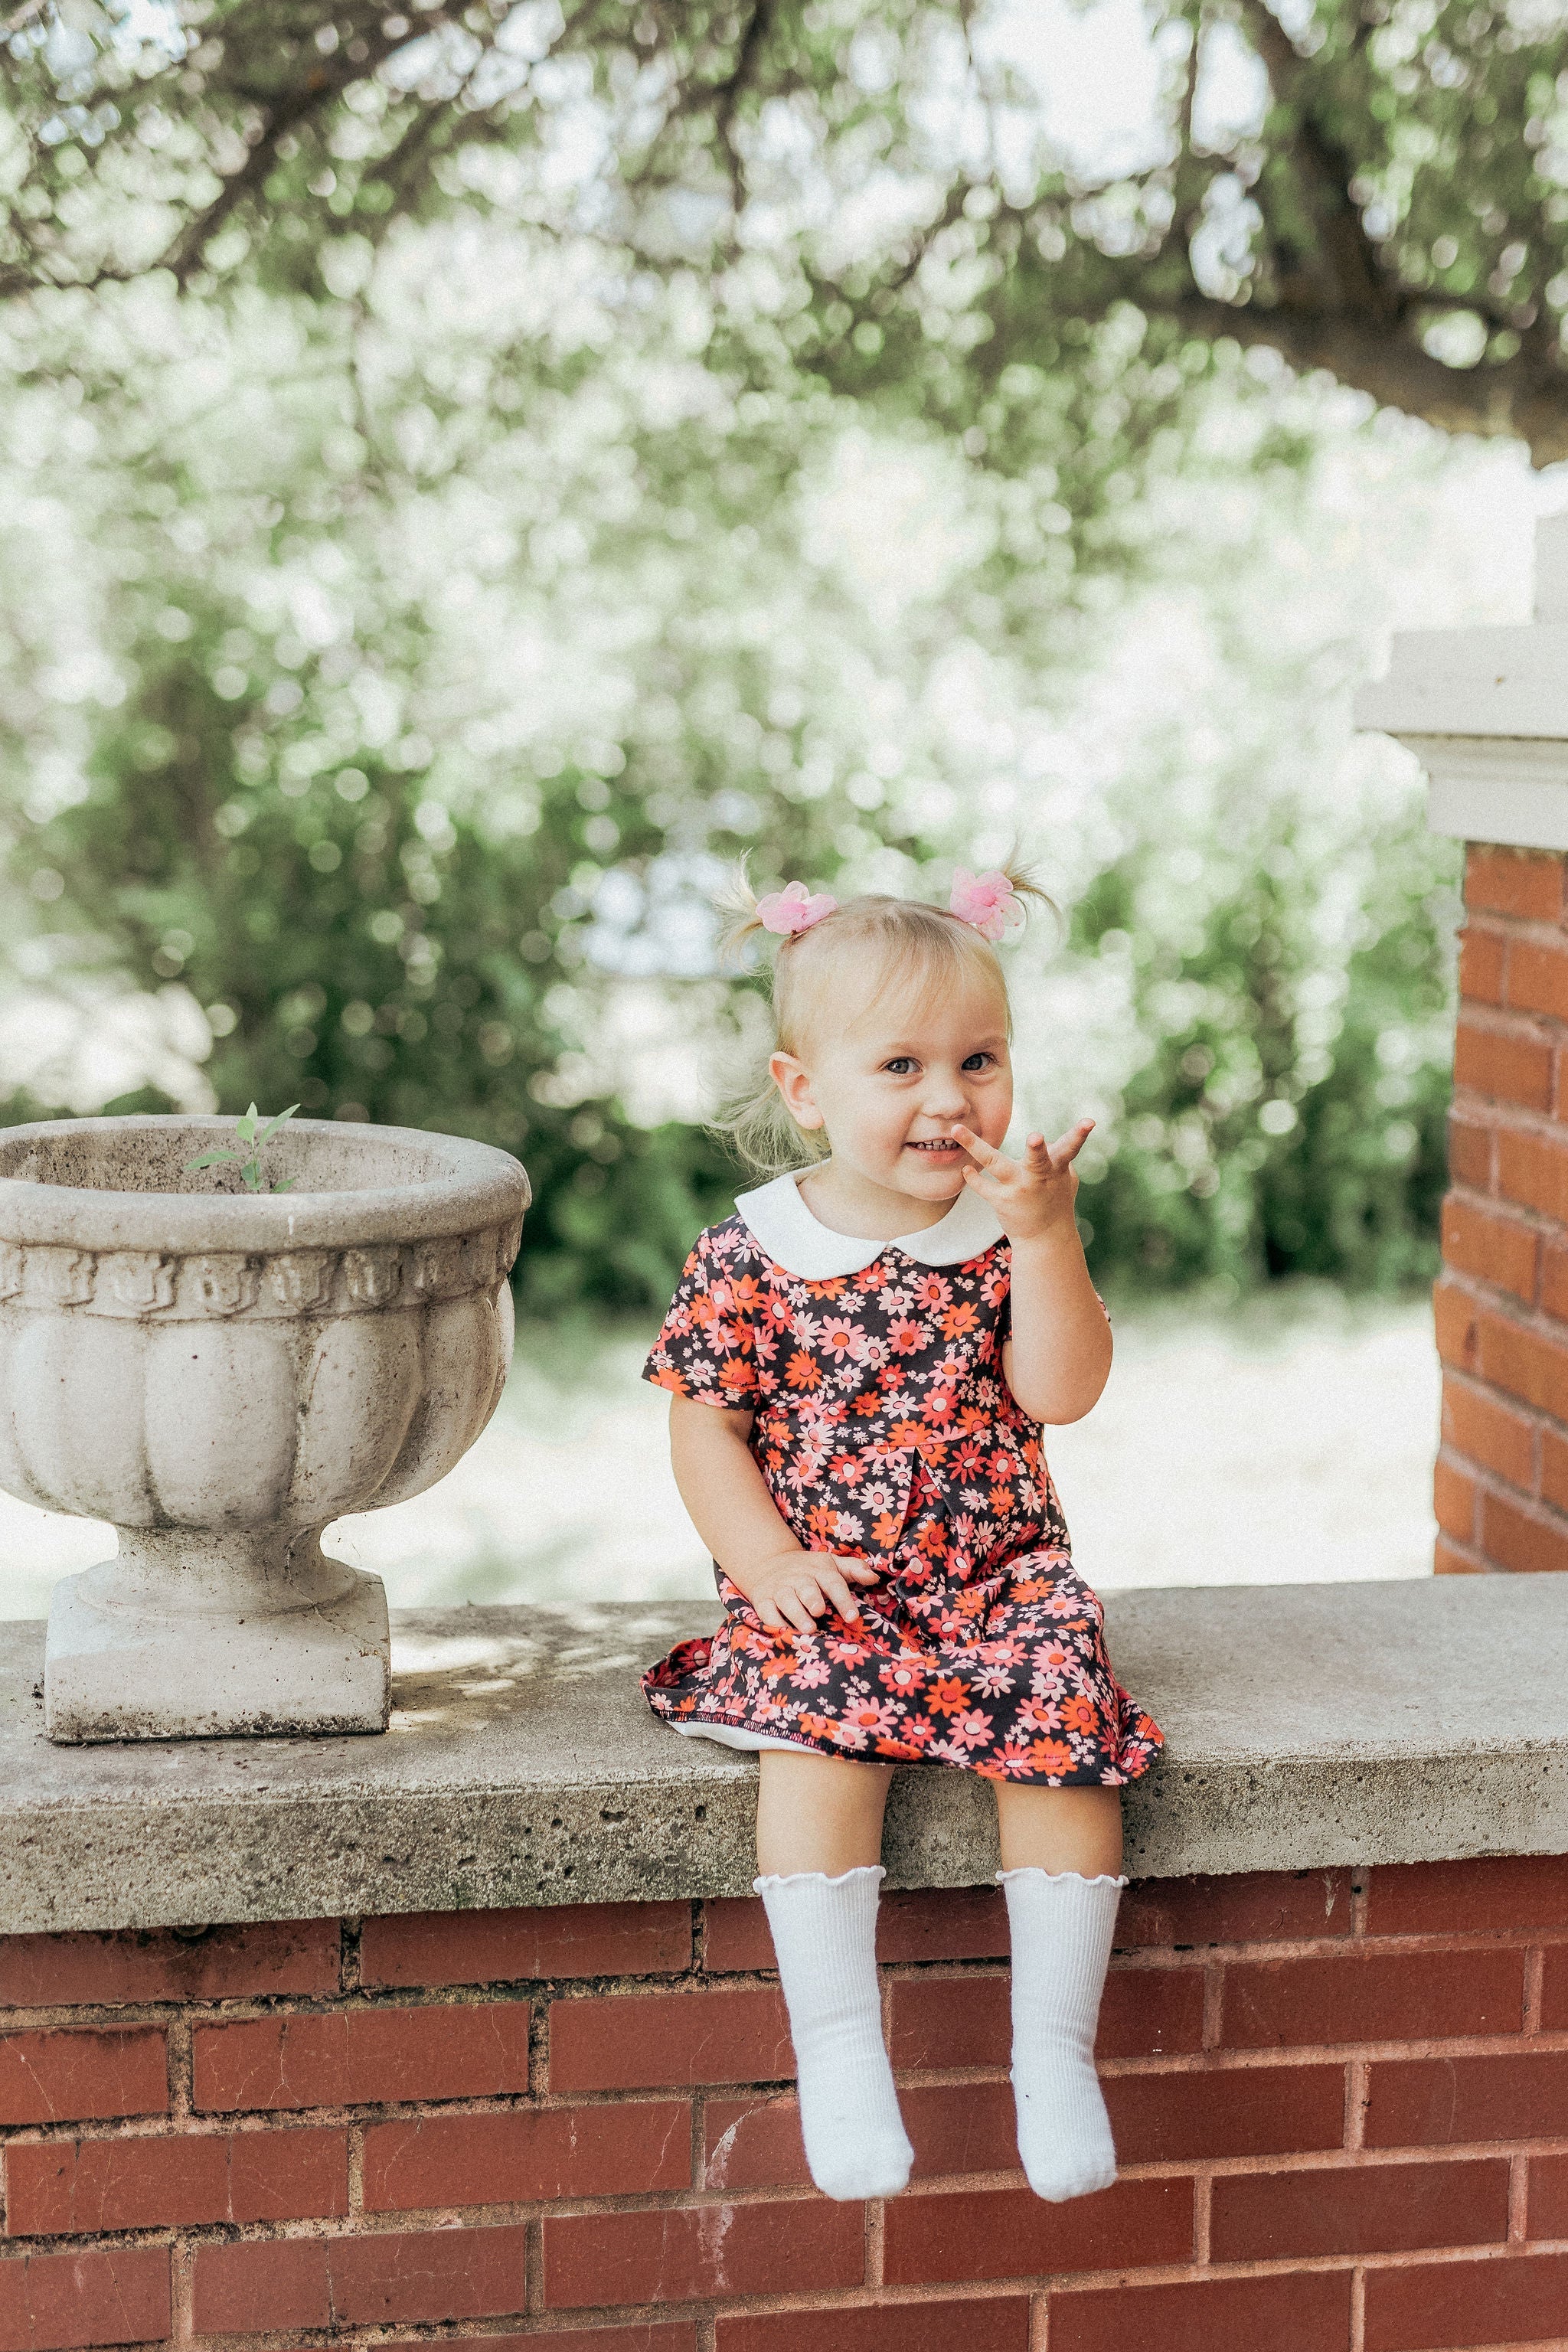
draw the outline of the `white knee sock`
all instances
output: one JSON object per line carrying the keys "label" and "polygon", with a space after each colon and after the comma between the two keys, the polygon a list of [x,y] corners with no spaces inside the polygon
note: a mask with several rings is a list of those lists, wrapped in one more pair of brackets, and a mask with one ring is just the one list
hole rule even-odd
{"label": "white knee sock", "polygon": [[753,1883],[763,1902],[776,1954],[796,2058],[801,2123],[808,2168],[817,2188],[829,2198],[850,2200],[894,2195],[906,2186],[913,2153],[904,2131],[881,2028],[875,1944],[881,1867],[858,1867],[835,1879],[819,1873],[760,1877]]}
{"label": "white knee sock", "polygon": [[1013,2079],[1019,2151],[1030,2186],[1040,2198],[1058,2202],[1106,2188],[1116,2179],[1116,2153],[1092,2055],[1097,2022],[1122,1880],[1026,1868],[999,1873],[1008,1906],[1012,1954]]}

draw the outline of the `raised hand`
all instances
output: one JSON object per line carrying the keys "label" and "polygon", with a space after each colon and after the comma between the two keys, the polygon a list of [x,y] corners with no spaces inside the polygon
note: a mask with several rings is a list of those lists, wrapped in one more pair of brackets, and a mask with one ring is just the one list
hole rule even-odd
{"label": "raised hand", "polygon": [[1095,1122],[1083,1118],[1052,1146],[1039,1133],[1027,1135],[1022,1161],[1011,1159],[963,1124],[954,1124],[951,1131],[974,1163],[964,1170],[964,1182],[993,1206],[1009,1240],[1015,1243],[1038,1239],[1062,1228],[1073,1232],[1073,1205],[1079,1181],[1074,1163]]}

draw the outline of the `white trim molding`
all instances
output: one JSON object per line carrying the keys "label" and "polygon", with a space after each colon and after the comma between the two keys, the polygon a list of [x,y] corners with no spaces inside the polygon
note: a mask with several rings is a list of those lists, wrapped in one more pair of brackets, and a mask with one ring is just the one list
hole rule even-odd
{"label": "white trim molding", "polygon": [[1411,749],[1428,772],[1430,825],[1436,832],[1466,839],[1552,850],[1568,850],[1568,512],[1538,525],[1536,614],[1531,625],[1416,632],[1395,635],[1387,677],[1359,690],[1353,707],[1357,727],[1386,732]]}

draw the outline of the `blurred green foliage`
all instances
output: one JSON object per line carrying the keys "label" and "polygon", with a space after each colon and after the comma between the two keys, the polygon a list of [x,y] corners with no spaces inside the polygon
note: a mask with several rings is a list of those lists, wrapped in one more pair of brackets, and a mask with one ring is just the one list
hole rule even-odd
{"label": "blurred green foliage", "polygon": [[[419,80],[382,72],[409,32],[234,4],[210,11],[177,89],[155,54],[116,49],[88,0],[69,26],[47,9],[12,37],[18,108],[58,125],[11,158],[13,284],[55,282],[0,314],[0,924],[11,1002],[68,1014],[58,1050],[23,1052],[0,1024],[8,1114],[211,1101],[454,1129],[517,1150],[535,1183],[521,1276],[536,1306],[661,1304],[698,1225],[725,1213],[737,1175],[700,1125],[715,1064],[758,1045],[755,983],[714,971],[712,897],[742,852],[758,877],[945,892],[947,861],[987,862],[1021,834],[1073,919],[1072,955],[1052,965],[1042,936],[1016,962],[1024,1098],[1100,1118],[1082,1202],[1097,1270],[1168,1283],[1310,1272],[1392,1287],[1431,1263],[1440,1155],[1454,856],[1422,833],[1418,788],[1396,762],[1345,764],[1342,696],[1384,607],[1364,554],[1340,553],[1345,468],[1379,508],[1377,561],[1404,495],[1368,423],[1154,299],[1163,262],[1068,213],[1060,171],[1024,201],[961,157],[950,184],[909,110],[951,51],[952,11],[776,10],[768,37],[805,45],[722,87],[740,21],[704,11],[583,12],[559,55],[549,8],[486,18],[447,95],[462,26],[427,10]],[[1198,615],[1178,742],[1101,671],[1174,608]],[[755,143],[775,68],[807,125],[805,159]],[[616,58],[639,47],[697,97],[646,113]],[[157,1047],[110,1063],[88,1050],[131,1006]],[[834,258],[869,172],[887,217]],[[1345,74],[1340,15],[1323,8],[1322,74]],[[303,58],[314,98],[289,128],[278,113]],[[1403,485],[1430,486],[1438,460],[1406,446]],[[736,187],[752,207],[748,238],[725,242]],[[1082,716],[1102,688],[1117,724]]]}
{"label": "blurred green foliage", "polygon": [[1167,359],[1189,338],[1262,344],[1441,425],[1521,435],[1541,463],[1568,453],[1563,231],[1568,214],[1568,38],[1559,8],[1492,0],[1153,0],[1142,53],[1112,19],[1099,103],[1113,132],[1099,152],[1056,86],[1071,20],[1026,0],[427,0],[389,15],[378,0],[31,0],[8,18],[0,161],[0,293],[117,282],[157,268],[200,289],[252,278],[272,290],[331,295],[401,224],[470,211],[595,234],[658,272],[689,266],[731,284],[721,308],[755,351],[757,276],[773,277],[771,340],[785,364],[969,424],[1010,364],[1056,372],[1119,301],[1136,304]]}

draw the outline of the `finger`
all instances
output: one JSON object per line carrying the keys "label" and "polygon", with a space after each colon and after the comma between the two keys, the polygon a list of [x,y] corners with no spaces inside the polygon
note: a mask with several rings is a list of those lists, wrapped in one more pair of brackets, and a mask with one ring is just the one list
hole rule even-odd
{"label": "finger", "polygon": [[985,1141],[963,1123],[954,1123],[950,1131],[967,1152],[984,1167],[989,1167],[1003,1157],[998,1150]]}
{"label": "finger", "polygon": [[1069,1166],[1079,1154],[1096,1123],[1091,1119],[1081,1119],[1049,1150],[1054,1168],[1058,1171]]}
{"label": "finger", "polygon": [[844,1577],[834,1570],[823,1571],[820,1580],[824,1591],[839,1614],[846,1622],[859,1622],[859,1613],[858,1601]]}
{"label": "finger", "polygon": [[880,1570],[854,1557],[836,1556],[836,1562],[841,1573],[865,1582],[873,1583],[879,1580]]}
{"label": "finger", "polygon": [[816,1632],[815,1621],[804,1602],[795,1592],[782,1593],[777,1603],[791,1625],[803,1633],[809,1633]]}
{"label": "finger", "polygon": [[813,1618],[822,1613],[827,1605],[820,1584],[815,1578],[800,1577],[794,1589],[795,1594]]}
{"label": "finger", "polygon": [[785,1621],[772,1601],[753,1601],[752,1605],[762,1623],[770,1630],[784,1630]]}

